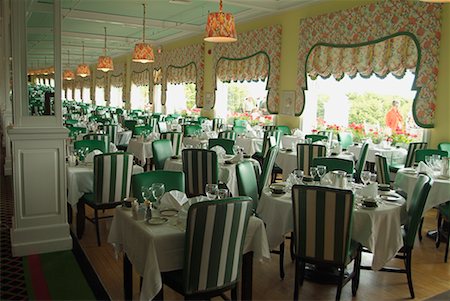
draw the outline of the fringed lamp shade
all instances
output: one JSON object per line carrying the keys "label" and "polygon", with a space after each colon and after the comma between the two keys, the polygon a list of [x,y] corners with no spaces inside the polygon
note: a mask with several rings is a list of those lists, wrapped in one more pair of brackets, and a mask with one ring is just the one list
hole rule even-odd
{"label": "fringed lamp shade", "polygon": [[226,13],[222,12],[222,1],[220,1],[220,12],[215,12],[209,13],[206,25],[206,34],[204,40],[206,41],[220,43],[233,42],[237,41],[237,36],[235,24],[234,20],[234,16],[230,13]]}
{"label": "fringed lamp shade", "polygon": [[98,60],[97,69],[98,70],[100,70],[104,72],[112,71],[114,70],[112,58],[108,56],[99,56]]}
{"label": "fringed lamp shade", "polygon": [[63,78],[66,80],[70,80],[69,81],[75,78],[75,75],[73,71],[69,70],[64,70],[63,74]]}
{"label": "fringed lamp shade", "polygon": [[88,76],[90,76],[90,70],[88,65],[86,64],[79,64],[76,71],[77,75],[84,78]]}
{"label": "fringed lamp shade", "polygon": [[132,61],[136,62],[145,63],[149,63],[154,62],[154,53],[152,48],[150,44],[146,43],[137,43],[134,49]]}

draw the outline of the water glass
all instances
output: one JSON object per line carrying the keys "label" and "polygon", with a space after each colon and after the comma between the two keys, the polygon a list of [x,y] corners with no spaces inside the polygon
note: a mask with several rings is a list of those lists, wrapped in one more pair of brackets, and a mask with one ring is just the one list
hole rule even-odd
{"label": "water glass", "polygon": [[425,162],[427,166],[431,167],[431,159],[432,161],[431,156],[425,156]]}
{"label": "water glass", "polygon": [[362,171],[361,174],[361,180],[365,185],[369,184],[370,178],[370,173],[371,175],[370,171]]}
{"label": "water glass", "polygon": [[224,188],[222,189],[218,189],[218,199],[225,199],[229,197],[229,190]]}
{"label": "water glass", "polygon": [[151,190],[150,187],[144,186],[142,186],[141,189],[141,194],[144,201],[151,201],[153,195]]}
{"label": "water glass", "polygon": [[317,168],[317,173],[320,179],[320,181],[321,181],[323,177],[326,173],[327,169],[326,166],[322,165],[318,165]]}
{"label": "water glass", "polygon": [[159,206],[161,197],[164,195],[165,191],[165,185],[162,183],[154,183],[153,185],[152,183],[151,190],[155,201],[153,205],[156,208],[160,207]]}
{"label": "water glass", "polygon": [[207,197],[209,200],[213,200],[217,198],[218,192],[218,184],[206,184],[205,188],[205,192]]}
{"label": "water glass", "polygon": [[302,170],[297,169],[293,171],[294,175],[295,175],[297,184],[301,184],[302,182],[302,180],[304,175],[304,171]]}
{"label": "water glass", "polygon": [[317,167],[310,167],[310,174],[313,178],[314,182],[315,180],[318,175],[318,171]]}
{"label": "water glass", "polygon": [[375,173],[371,173],[370,176],[369,181],[372,185],[372,183],[377,183],[377,174]]}

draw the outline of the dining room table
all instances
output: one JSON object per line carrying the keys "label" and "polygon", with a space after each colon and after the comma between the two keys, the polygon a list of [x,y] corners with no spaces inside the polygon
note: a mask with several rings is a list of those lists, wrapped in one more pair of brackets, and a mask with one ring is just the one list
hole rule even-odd
{"label": "dining room table", "polygon": [[141,166],[145,166],[147,159],[151,159],[153,157],[152,146],[153,141],[158,140],[159,138],[159,134],[157,133],[151,133],[152,136],[145,139],[141,137],[137,138],[134,138],[129,141],[127,148],[127,152],[128,152],[132,153],[135,158],[140,162]]}
{"label": "dining room table", "polygon": [[[358,196],[358,192],[355,192],[355,204],[353,212],[352,239],[360,243],[373,253],[371,268],[374,270],[379,270],[390,260],[395,256],[397,252],[403,245],[403,240],[401,230],[402,223],[407,217],[405,199],[391,191],[387,192],[379,192],[380,195],[391,195],[395,201],[377,201],[378,207],[372,208],[363,207],[360,202],[361,198]],[[285,240],[285,235],[293,231],[292,197],[290,190],[282,194],[273,194],[268,186],[263,190],[258,203],[257,214],[266,224],[266,229],[270,250],[276,249]]]}
{"label": "dining room table", "polygon": [[[376,163],[375,162],[375,155],[378,154],[385,156],[389,165],[396,164],[404,164],[406,160],[407,150],[401,147],[389,146],[385,146],[377,144],[369,144],[366,161],[372,164]],[[355,158],[359,158],[361,150],[363,143],[359,143],[351,145],[346,150],[354,154]]]}
{"label": "dining room table", "polygon": [[[130,208],[121,207],[116,209],[107,241],[114,246],[116,256],[123,253],[124,261],[123,273],[124,285],[124,300],[131,300],[133,295],[132,288],[132,267],[143,278],[139,300],[153,300],[161,290],[162,286],[161,272],[165,272],[182,269],[183,264],[185,241],[185,231],[186,217],[179,214],[166,218],[167,222],[160,224],[149,224],[144,219],[134,218]],[[270,253],[263,221],[252,215],[249,220],[243,251],[243,258],[241,279],[242,283],[242,300],[250,300],[252,296],[252,278],[253,260],[270,259]],[[207,197],[195,197],[196,201],[204,201]]]}
{"label": "dining room table", "polygon": [[256,153],[257,152],[261,152],[263,143],[263,139],[258,137],[250,137],[243,135],[239,135],[241,136],[236,137],[235,145],[236,145],[243,149],[244,153],[250,155],[250,156]]}

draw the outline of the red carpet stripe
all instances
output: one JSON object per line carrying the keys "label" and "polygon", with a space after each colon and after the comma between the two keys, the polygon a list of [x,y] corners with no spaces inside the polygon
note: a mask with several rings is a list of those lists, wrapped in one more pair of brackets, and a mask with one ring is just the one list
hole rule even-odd
{"label": "red carpet stripe", "polygon": [[40,259],[39,255],[29,255],[28,259],[30,270],[32,286],[34,291],[34,297],[38,300],[51,300],[51,299],[47,283],[44,276]]}

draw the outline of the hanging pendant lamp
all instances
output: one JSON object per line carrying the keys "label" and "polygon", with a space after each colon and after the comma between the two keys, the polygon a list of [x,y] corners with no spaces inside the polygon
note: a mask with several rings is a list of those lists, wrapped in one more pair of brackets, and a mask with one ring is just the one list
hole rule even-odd
{"label": "hanging pendant lamp", "polygon": [[84,42],[83,40],[82,47],[82,64],[79,64],[76,71],[76,74],[81,77],[84,78],[90,75],[90,69],[88,65],[84,63]]}
{"label": "hanging pendant lamp", "polygon": [[106,27],[104,27],[105,34],[104,51],[103,56],[99,56],[98,60],[97,69],[98,70],[100,70],[104,72],[112,71],[114,70],[112,58],[111,57],[106,55]]}
{"label": "hanging pendant lamp", "polygon": [[222,0],[220,0],[219,12],[213,12],[208,14],[205,36],[204,40],[209,42],[222,43],[233,42],[237,41],[237,36],[235,24],[234,20],[234,16],[230,13],[224,13],[222,10],[223,6],[222,4]]}
{"label": "hanging pendant lamp", "polygon": [[145,43],[145,22],[146,10],[146,6],[147,5],[143,4],[143,14],[144,12],[143,21],[143,34],[142,43],[136,43],[135,46],[133,54],[132,61],[142,63],[149,63],[154,62],[154,53],[152,48],[150,44],[149,43]]}
{"label": "hanging pendant lamp", "polygon": [[[69,69],[65,69],[63,73],[63,79],[69,81],[75,78],[75,75],[73,71]],[[70,68],[70,53],[68,49],[68,68]]]}

